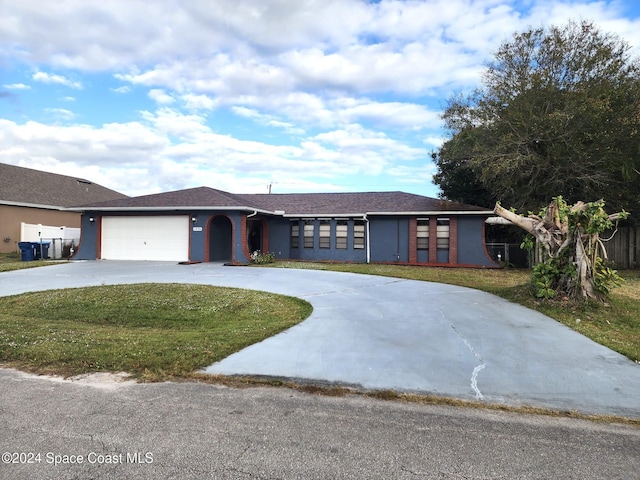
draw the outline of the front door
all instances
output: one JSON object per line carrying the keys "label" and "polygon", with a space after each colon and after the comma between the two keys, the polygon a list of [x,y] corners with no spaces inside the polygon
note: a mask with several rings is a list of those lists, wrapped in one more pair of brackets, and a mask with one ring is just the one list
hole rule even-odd
{"label": "front door", "polygon": [[219,216],[214,217],[210,223],[209,242],[209,261],[232,261],[232,245],[233,247],[232,231],[233,231],[231,222],[229,218],[220,214]]}
{"label": "front door", "polygon": [[262,220],[247,220],[247,243],[248,251],[252,253],[259,250],[262,251]]}

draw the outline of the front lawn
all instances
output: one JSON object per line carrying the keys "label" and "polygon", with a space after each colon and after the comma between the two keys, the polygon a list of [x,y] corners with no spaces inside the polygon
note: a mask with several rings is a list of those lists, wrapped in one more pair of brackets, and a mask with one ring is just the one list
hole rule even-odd
{"label": "front lawn", "polygon": [[126,372],[139,379],[153,381],[192,376],[195,372],[247,346],[272,336],[300,322],[310,315],[312,308],[308,302],[295,298],[264,292],[190,284],[137,284],[45,291],[0,298],[0,349],[0,364],[34,372],[70,376],[91,372]]}

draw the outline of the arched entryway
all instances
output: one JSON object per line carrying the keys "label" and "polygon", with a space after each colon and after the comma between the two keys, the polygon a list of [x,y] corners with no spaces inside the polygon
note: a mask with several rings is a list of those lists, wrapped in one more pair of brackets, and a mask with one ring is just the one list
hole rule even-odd
{"label": "arched entryway", "polygon": [[209,232],[209,261],[232,261],[233,236],[233,230],[231,220],[222,214],[213,218],[210,223]]}

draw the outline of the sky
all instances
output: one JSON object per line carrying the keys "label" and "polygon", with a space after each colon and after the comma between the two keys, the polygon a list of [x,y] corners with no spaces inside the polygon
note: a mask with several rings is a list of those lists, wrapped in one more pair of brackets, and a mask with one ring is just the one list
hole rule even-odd
{"label": "sky", "polygon": [[401,191],[434,197],[440,192],[431,179],[436,170],[431,155],[447,139],[441,116],[449,98],[480,86],[482,72],[498,47],[518,30],[584,20],[593,21],[602,31],[616,34],[633,47],[633,55],[640,55],[640,0],[167,0],[0,0],[0,162],[83,178],[131,196],[203,186],[239,193]]}

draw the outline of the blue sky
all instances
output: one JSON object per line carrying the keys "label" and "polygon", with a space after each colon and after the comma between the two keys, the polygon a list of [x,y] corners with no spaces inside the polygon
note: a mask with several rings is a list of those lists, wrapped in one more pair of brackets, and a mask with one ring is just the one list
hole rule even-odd
{"label": "blue sky", "polygon": [[131,196],[205,185],[238,193],[266,193],[269,185],[273,193],[400,190],[434,197],[439,193],[431,179],[435,170],[430,154],[445,140],[440,116],[448,98],[478,86],[483,68],[498,46],[515,32],[547,24],[563,25],[569,20],[591,20],[603,31],[615,33],[634,47],[633,53],[640,56],[640,3],[635,0],[418,0],[407,1],[315,0],[132,0],[0,1],[0,162],[86,178]]}

